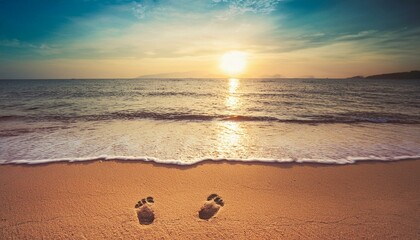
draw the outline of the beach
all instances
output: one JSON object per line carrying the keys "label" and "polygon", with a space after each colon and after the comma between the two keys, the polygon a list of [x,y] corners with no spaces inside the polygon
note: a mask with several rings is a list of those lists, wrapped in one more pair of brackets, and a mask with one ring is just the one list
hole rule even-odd
{"label": "beach", "polygon": [[197,1],[178,0],[48,1],[0,1],[0,240],[19,239],[143,239],[217,240],[268,239],[385,239],[420,240],[420,53],[420,1],[384,1],[201,0]]}
{"label": "beach", "polygon": [[[333,165],[309,163],[245,163],[222,161],[206,161],[190,166],[182,166],[135,161],[100,161],[76,163],[57,163],[33,165],[0,165],[0,172],[0,239],[114,239],[118,238],[131,239],[331,239],[418,239],[420,235],[420,192],[418,186],[420,179],[420,160],[390,162],[377,162],[371,161],[345,165]],[[219,194],[225,205],[209,220],[199,219],[198,212],[205,204],[208,196],[213,193]],[[140,225],[135,205],[138,201],[149,196],[154,197],[154,203],[146,203],[156,216],[150,225]]]}

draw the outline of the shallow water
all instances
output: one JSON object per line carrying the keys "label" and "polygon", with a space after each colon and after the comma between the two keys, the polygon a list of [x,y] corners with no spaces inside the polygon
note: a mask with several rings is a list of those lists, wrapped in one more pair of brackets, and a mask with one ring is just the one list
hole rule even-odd
{"label": "shallow water", "polygon": [[420,80],[362,80],[294,79],[127,79],[123,80],[30,80],[0,81],[0,163],[16,162],[31,163],[65,160],[81,160],[114,158],[132,160],[150,160],[169,163],[190,164],[206,159],[255,160],[259,161],[349,163],[359,160],[396,160],[420,157]]}

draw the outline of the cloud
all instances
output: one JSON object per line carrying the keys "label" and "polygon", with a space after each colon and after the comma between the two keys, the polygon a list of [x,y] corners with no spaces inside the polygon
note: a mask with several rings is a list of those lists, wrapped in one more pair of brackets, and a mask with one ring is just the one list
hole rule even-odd
{"label": "cloud", "polygon": [[17,39],[2,39],[4,40],[0,40],[0,47],[15,48],[35,49],[50,49],[52,48],[48,45],[43,43],[41,44],[35,44],[27,42],[24,42]]}
{"label": "cloud", "polygon": [[227,5],[228,9],[221,15],[218,17],[221,19],[228,19],[238,15],[242,15],[247,13],[264,14],[269,14],[276,10],[276,5],[282,0],[212,0],[214,4],[219,5]]}
{"label": "cloud", "polygon": [[136,2],[133,2],[132,5],[133,5],[131,9],[133,13],[133,15],[139,19],[144,19],[146,15],[147,6],[144,5],[144,4]]}
{"label": "cloud", "polygon": [[24,42],[23,42],[17,39],[2,39],[4,40],[0,40],[0,46],[2,47],[19,48],[36,48],[38,47],[33,44],[28,43]]}
{"label": "cloud", "polygon": [[336,40],[339,41],[353,41],[366,39],[374,37],[377,33],[378,35],[378,31],[374,30],[368,30],[364,31],[361,31],[354,33],[342,35],[337,37]]}
{"label": "cloud", "polygon": [[329,58],[340,59],[344,58],[351,59],[356,59],[363,56],[381,56],[381,58],[387,58],[395,60],[400,57],[415,58],[416,49],[420,49],[420,43],[419,39],[420,33],[420,28],[402,28],[395,30],[380,30],[374,29],[358,31],[351,31],[343,32],[329,31],[321,32],[319,29],[309,30],[296,29],[284,27],[278,27],[275,33],[269,38],[260,40],[260,47],[259,49],[261,54],[275,54],[279,55],[292,53],[312,55],[315,49],[321,49],[326,52],[319,51],[316,53],[319,57],[326,56]]}
{"label": "cloud", "polygon": [[[253,15],[243,18],[234,18],[224,21],[218,19],[214,16],[221,13],[227,8],[220,9],[211,5],[211,0],[195,1],[180,0],[176,1],[170,0],[133,2],[121,5],[112,5],[94,14],[70,18],[69,23],[58,30],[46,42],[51,49],[47,52],[51,55],[42,54],[45,58],[92,59],[129,59],[190,57],[203,58],[219,55],[223,52],[233,49],[254,52],[260,47],[259,39],[264,38],[274,30],[272,23],[268,22],[265,16]],[[140,7],[141,6],[140,22],[132,16],[133,7]],[[32,51],[34,58],[39,57]]]}

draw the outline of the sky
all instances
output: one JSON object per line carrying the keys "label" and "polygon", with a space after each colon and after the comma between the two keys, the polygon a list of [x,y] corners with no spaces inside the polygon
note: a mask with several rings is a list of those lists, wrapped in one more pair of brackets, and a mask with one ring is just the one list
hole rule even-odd
{"label": "sky", "polygon": [[247,54],[247,66],[241,77],[346,77],[420,69],[420,1],[416,0],[342,0],[189,0],[147,0],[143,1],[107,0],[0,0],[0,79],[23,78],[132,78],[145,75],[181,73],[187,76],[213,77],[225,75],[219,66],[220,57],[228,51],[240,51]]}

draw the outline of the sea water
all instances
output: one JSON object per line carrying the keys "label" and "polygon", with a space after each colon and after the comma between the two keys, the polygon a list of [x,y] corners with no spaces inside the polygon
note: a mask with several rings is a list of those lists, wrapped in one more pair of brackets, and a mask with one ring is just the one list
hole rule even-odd
{"label": "sea water", "polygon": [[136,160],[153,161],[171,164],[192,164],[204,160],[291,162],[313,162],[337,164],[350,163],[361,160],[381,160],[385,161],[420,158],[420,80],[339,79],[124,79],[48,80],[0,80],[0,163],[28,163],[32,164],[56,161],[83,161],[101,159]]}

